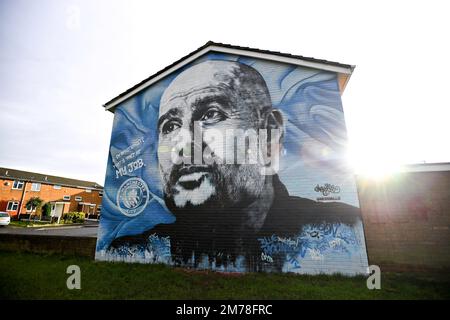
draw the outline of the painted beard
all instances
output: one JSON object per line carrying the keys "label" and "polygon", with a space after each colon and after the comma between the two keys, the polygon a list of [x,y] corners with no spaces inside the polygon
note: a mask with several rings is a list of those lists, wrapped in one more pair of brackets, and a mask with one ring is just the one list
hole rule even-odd
{"label": "painted beard", "polygon": [[246,208],[260,196],[265,182],[261,177],[258,166],[250,165],[221,165],[214,164],[210,166],[176,166],[172,168],[168,181],[164,186],[164,194],[166,206],[176,217],[176,222],[170,226],[171,246],[175,255],[185,263],[192,257],[192,251],[200,252],[214,258],[219,253],[229,253],[232,260],[237,256],[244,253],[246,245],[252,244],[245,238],[250,236],[252,232],[247,227],[245,222],[247,218]]}
{"label": "painted beard", "polygon": [[261,177],[258,166],[252,165],[225,165],[215,163],[211,165],[175,165],[169,175],[164,176],[164,197],[167,208],[177,217],[177,223],[189,220],[189,224],[196,223],[203,224],[207,223],[216,224],[233,216],[233,224],[241,223],[245,216],[244,208],[260,196],[264,186],[264,177]]}
{"label": "painted beard", "polygon": [[217,165],[207,166],[201,166],[192,165],[188,166],[175,166],[170,174],[169,179],[165,184],[164,193],[165,201],[168,208],[178,217],[187,211],[195,210],[199,212],[214,210],[219,210],[231,204],[231,200],[228,196],[223,184],[224,180]]}

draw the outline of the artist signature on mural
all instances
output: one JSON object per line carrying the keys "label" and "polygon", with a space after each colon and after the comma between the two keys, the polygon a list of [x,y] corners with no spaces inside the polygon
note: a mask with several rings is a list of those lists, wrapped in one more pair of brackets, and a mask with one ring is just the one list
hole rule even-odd
{"label": "artist signature on mural", "polygon": [[322,186],[321,187],[318,183],[314,189],[314,191],[319,192],[321,192],[323,196],[327,196],[331,193],[340,193],[340,187],[332,184],[327,183]]}

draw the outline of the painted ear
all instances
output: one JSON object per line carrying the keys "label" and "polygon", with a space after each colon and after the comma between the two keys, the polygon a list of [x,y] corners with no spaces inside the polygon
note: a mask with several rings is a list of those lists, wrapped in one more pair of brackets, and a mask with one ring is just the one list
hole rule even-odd
{"label": "painted ear", "polygon": [[267,118],[267,128],[270,129],[279,129],[280,131],[280,140],[282,140],[285,132],[284,123],[282,112],[277,109],[273,109],[269,114]]}
{"label": "painted ear", "polygon": [[[285,130],[284,127],[283,115],[282,115],[281,111],[277,110],[278,109],[274,109],[267,115],[266,122],[266,129],[268,130],[267,135],[267,155],[272,158],[272,154],[275,150],[278,154],[281,150],[282,141],[283,139]],[[272,130],[278,130],[278,133],[272,132]]]}

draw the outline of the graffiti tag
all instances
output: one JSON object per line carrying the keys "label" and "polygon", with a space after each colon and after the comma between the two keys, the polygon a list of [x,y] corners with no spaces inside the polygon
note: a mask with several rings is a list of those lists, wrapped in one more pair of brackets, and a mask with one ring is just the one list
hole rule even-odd
{"label": "graffiti tag", "polygon": [[268,255],[263,252],[261,254],[261,260],[266,262],[273,263],[273,258],[269,255]]}
{"label": "graffiti tag", "polygon": [[148,241],[147,249],[157,256],[160,257],[170,257],[171,253],[170,246],[170,238],[168,237],[163,237],[157,235],[157,234],[153,234],[149,236]]}
{"label": "graffiti tag", "polygon": [[323,196],[327,196],[331,193],[340,193],[340,187],[332,184],[327,183],[323,186],[320,186],[318,183],[314,189],[314,191],[319,192],[321,192]]}
{"label": "graffiti tag", "polygon": [[345,225],[340,223],[320,223],[305,225],[297,237],[293,238],[286,238],[275,235],[258,239],[262,251],[261,260],[267,262],[274,262],[274,256],[285,255],[285,262],[289,263],[291,268],[300,268],[300,261],[307,256],[312,260],[317,261],[323,261],[329,253],[349,253],[352,248],[356,243],[355,235],[351,227]]}

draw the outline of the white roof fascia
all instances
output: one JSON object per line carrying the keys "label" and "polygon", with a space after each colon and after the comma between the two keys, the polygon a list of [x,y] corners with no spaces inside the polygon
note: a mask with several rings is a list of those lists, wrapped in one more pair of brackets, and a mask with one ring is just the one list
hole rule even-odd
{"label": "white roof fascia", "polygon": [[424,163],[422,164],[418,164],[406,165],[402,168],[401,172],[429,172],[446,171],[450,171],[450,163]]}

